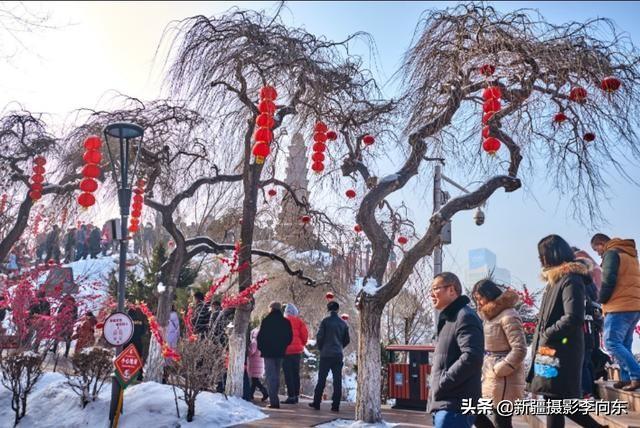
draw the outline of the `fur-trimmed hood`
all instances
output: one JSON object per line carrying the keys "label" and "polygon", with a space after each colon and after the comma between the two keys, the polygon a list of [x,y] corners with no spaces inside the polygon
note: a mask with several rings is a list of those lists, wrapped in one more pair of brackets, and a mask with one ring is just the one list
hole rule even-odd
{"label": "fur-trimmed hood", "polygon": [[512,290],[508,289],[502,293],[499,297],[492,301],[484,305],[480,310],[481,315],[486,319],[490,320],[494,318],[506,309],[514,308],[518,301],[519,297],[517,293]]}
{"label": "fur-trimmed hood", "polygon": [[541,276],[543,280],[552,285],[558,283],[560,279],[567,275],[572,273],[580,275],[589,275],[589,267],[585,263],[579,262],[565,262],[563,264],[549,268],[543,269]]}

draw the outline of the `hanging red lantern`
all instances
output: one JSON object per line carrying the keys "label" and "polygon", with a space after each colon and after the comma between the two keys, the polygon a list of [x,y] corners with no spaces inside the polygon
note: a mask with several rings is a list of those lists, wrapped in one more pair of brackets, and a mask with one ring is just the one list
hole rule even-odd
{"label": "hanging red lantern", "polygon": [[275,189],[269,189],[268,194],[271,197],[276,196],[277,192]]}
{"label": "hanging red lantern", "polygon": [[256,160],[256,164],[263,164],[265,159],[270,153],[270,148],[268,144],[264,142],[257,142],[253,147],[253,155],[255,156]]}
{"label": "hanging red lantern", "polygon": [[44,157],[40,156],[36,156],[33,161],[35,165],[43,166],[46,165],[46,160]]}
{"label": "hanging red lantern", "polygon": [[314,132],[319,133],[325,133],[328,131],[328,127],[327,126],[324,122],[320,121],[319,121],[315,124],[314,128]]}
{"label": "hanging red lantern", "polygon": [[96,150],[100,149],[102,142],[101,144],[101,139],[97,136],[93,135],[86,138],[84,145],[85,149],[90,150]]}
{"label": "hanging red lantern", "polygon": [[485,138],[485,139],[490,137],[490,127],[488,126],[484,126],[482,129],[482,137]]}
{"label": "hanging red lantern", "polygon": [[572,102],[573,101],[581,103],[585,102],[587,97],[587,90],[581,87],[575,87],[570,90],[569,98]]}
{"label": "hanging red lantern", "polygon": [[39,174],[41,175],[45,173],[45,169],[43,166],[39,165],[34,165],[32,169],[35,174]]}
{"label": "hanging red lantern", "polygon": [[269,100],[274,101],[277,97],[277,92],[275,88],[269,85],[264,85],[260,90],[260,98],[264,100]]}
{"label": "hanging red lantern", "polygon": [[368,146],[374,144],[375,140],[374,136],[370,135],[365,135],[362,139],[363,143]]}
{"label": "hanging red lantern", "polygon": [[349,315],[345,313],[342,313],[344,314],[340,314],[342,315],[340,316],[343,321],[348,321],[349,319]]}
{"label": "hanging red lantern", "polygon": [[33,183],[37,183],[40,184],[44,182],[44,178],[42,174],[35,174],[33,175],[32,175],[31,179]]}
{"label": "hanging red lantern", "polygon": [[133,217],[137,218],[141,217],[141,210],[132,210],[131,215]]}
{"label": "hanging red lantern", "polygon": [[485,139],[482,145],[483,150],[489,154],[490,155],[495,155],[495,154],[499,149],[501,145],[501,143],[499,139],[492,137],[488,137],[490,138]]}
{"label": "hanging red lantern", "polygon": [[78,202],[82,207],[87,208],[94,205],[96,201],[94,196],[90,193],[84,192],[86,193],[81,193],[78,197]]}
{"label": "hanging red lantern", "polygon": [[138,203],[142,204],[144,200],[144,197],[142,195],[138,194],[134,194],[133,197],[133,201]]}
{"label": "hanging red lantern", "polygon": [[483,110],[485,113],[494,112],[498,112],[501,108],[501,103],[499,99],[498,99],[492,98],[494,99],[489,99],[483,102]]}
{"label": "hanging red lantern", "polygon": [[310,216],[306,215],[305,215],[301,217],[301,222],[304,224],[308,224],[311,220]]}
{"label": "hanging red lantern", "polygon": [[584,141],[589,142],[591,142],[595,140],[596,139],[596,135],[594,133],[588,132],[583,135],[583,137]]}
{"label": "hanging red lantern", "polygon": [[131,224],[128,229],[129,232],[134,233],[138,232],[139,228],[139,226],[135,224]]}
{"label": "hanging red lantern", "polygon": [[132,210],[139,211],[143,209],[142,203],[138,202],[134,202],[132,205]]}
{"label": "hanging red lantern", "polygon": [[262,113],[266,113],[270,115],[271,115],[275,114],[276,106],[274,102],[270,100],[263,100],[259,103],[258,108],[261,114]]}
{"label": "hanging red lantern", "polygon": [[332,292],[328,292],[325,294],[325,298],[328,300],[333,300],[335,296],[334,295]]}
{"label": "hanging red lantern", "polygon": [[260,142],[270,143],[273,139],[273,134],[270,128],[262,127],[257,129],[254,135],[254,137],[255,141]]}
{"label": "hanging red lantern", "polygon": [[484,113],[482,117],[482,124],[485,125],[486,125],[493,116],[496,113],[494,112],[487,112],[489,113]]}
{"label": "hanging red lantern", "polygon": [[353,228],[356,233],[358,233],[362,232],[362,229],[360,225],[358,224],[354,225],[354,228]]}
{"label": "hanging red lantern", "polygon": [[90,178],[84,178],[80,183],[79,187],[81,191],[86,192],[93,192],[97,190],[98,186],[97,182],[94,179]]}
{"label": "hanging red lantern", "polygon": [[323,143],[319,142],[313,144],[312,149],[315,152],[324,152],[326,149],[326,145]]}
{"label": "hanging red lantern", "polygon": [[138,188],[134,188],[133,193],[139,195],[143,195],[144,193],[144,189],[137,187]]}
{"label": "hanging red lantern", "polygon": [[136,217],[132,217],[130,220],[130,224],[132,225],[136,224],[134,225],[139,225],[140,219]]}
{"label": "hanging red lantern", "polygon": [[496,86],[489,86],[483,90],[482,95],[484,100],[493,99],[500,99],[502,94],[501,95],[501,91],[500,87]]}
{"label": "hanging red lantern", "polygon": [[323,163],[321,162],[314,162],[312,165],[312,170],[317,173],[321,173],[324,169],[325,168]]}
{"label": "hanging red lantern", "polygon": [[557,123],[561,123],[567,120],[567,116],[564,113],[560,112],[554,115],[553,122]]}
{"label": "hanging red lantern", "polygon": [[29,193],[29,197],[34,201],[35,201],[39,200],[42,196],[41,192],[36,190],[31,190]]}
{"label": "hanging red lantern", "polygon": [[88,164],[83,167],[82,172],[83,177],[94,178],[100,177],[99,176],[101,171],[100,170],[99,166],[95,164]]}
{"label": "hanging red lantern", "polygon": [[275,122],[272,116],[267,113],[263,113],[259,115],[258,115],[256,119],[256,124],[258,127],[262,127],[271,128],[275,125]]}
{"label": "hanging red lantern", "polygon": [[408,238],[404,236],[399,236],[401,237],[398,237],[397,241],[400,245],[404,245],[408,242]]}
{"label": "hanging red lantern", "polygon": [[311,158],[312,158],[312,161],[317,162],[323,162],[325,159],[325,155],[321,152],[314,152]]}
{"label": "hanging red lantern", "polygon": [[345,193],[346,197],[350,199],[352,199],[356,197],[356,193],[355,190],[351,189],[348,189]]}
{"label": "hanging red lantern", "polygon": [[313,137],[315,142],[318,143],[325,143],[327,139],[327,135],[324,133],[320,132],[316,132]]}
{"label": "hanging red lantern", "polygon": [[335,141],[337,138],[337,133],[334,131],[328,131],[326,134],[327,139],[331,141]]}
{"label": "hanging red lantern", "polygon": [[42,183],[33,183],[30,185],[30,189],[34,191],[42,192],[43,191],[43,187]]}
{"label": "hanging red lantern", "polygon": [[102,156],[100,151],[96,150],[88,150],[84,153],[83,158],[86,163],[93,164],[99,164],[102,159]]}
{"label": "hanging red lantern", "polygon": [[601,89],[605,91],[606,92],[611,93],[616,91],[619,89],[621,85],[621,81],[617,78],[613,76],[609,76],[604,78],[601,82]]}
{"label": "hanging red lantern", "polygon": [[142,179],[138,179],[136,183],[137,186],[143,188],[146,184],[146,180],[145,180],[141,178]]}
{"label": "hanging red lantern", "polygon": [[483,64],[483,65],[479,67],[479,73],[485,76],[488,77],[494,74],[495,72],[495,66],[491,64]]}

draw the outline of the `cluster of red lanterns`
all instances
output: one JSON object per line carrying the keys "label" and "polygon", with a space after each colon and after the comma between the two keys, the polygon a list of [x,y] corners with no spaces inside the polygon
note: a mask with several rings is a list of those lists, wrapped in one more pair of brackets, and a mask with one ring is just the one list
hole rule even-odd
{"label": "cluster of red lanterns", "polygon": [[501,144],[500,140],[492,136],[491,137],[490,128],[487,124],[494,114],[500,111],[501,107],[501,90],[499,86],[489,85],[484,89],[482,94],[484,102],[483,103],[483,113],[482,122],[483,126],[482,133],[483,142],[482,147],[485,152],[493,156],[500,148]]}
{"label": "cluster of red lanterns", "polygon": [[314,143],[312,147],[313,152],[311,157],[312,161],[312,170],[316,173],[321,173],[324,169],[325,152],[327,147],[325,143],[329,138],[328,132],[332,132],[331,136],[337,138],[337,134],[333,131],[329,131],[327,126],[323,121],[318,121],[314,127]]}
{"label": "cluster of red lanterns", "polygon": [[144,179],[140,179],[136,182],[136,186],[133,190],[133,195],[131,207],[131,216],[130,223],[128,228],[129,232],[134,233],[138,232],[140,224],[140,218],[142,214],[142,211],[144,199],[144,194],[146,182]]}
{"label": "cluster of red lanterns", "polygon": [[256,130],[254,134],[255,143],[251,152],[255,157],[256,164],[263,164],[266,158],[270,153],[270,144],[273,140],[273,134],[272,129],[275,123],[273,116],[276,109],[275,100],[277,97],[277,92],[275,88],[267,85],[261,88],[260,93],[260,102],[258,106],[259,114],[256,119]]}
{"label": "cluster of red lanterns", "polygon": [[82,192],[78,197],[78,202],[82,207],[86,209],[94,205],[96,201],[94,194],[98,187],[98,183],[96,179],[100,176],[101,172],[99,164],[102,159],[101,149],[102,141],[98,136],[93,135],[88,137],[84,142],[85,151],[83,158],[85,165],[82,170],[82,174],[83,178],[80,183],[79,187]]}
{"label": "cluster of red lanterns", "polygon": [[42,197],[43,186],[46,160],[43,156],[36,156],[33,161],[33,175],[31,176],[31,180],[29,196],[34,202],[38,200]]}

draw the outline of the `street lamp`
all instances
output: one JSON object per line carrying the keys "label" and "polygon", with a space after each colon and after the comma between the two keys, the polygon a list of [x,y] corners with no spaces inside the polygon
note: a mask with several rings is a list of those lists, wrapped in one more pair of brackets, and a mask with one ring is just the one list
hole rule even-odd
{"label": "street lamp", "polygon": [[[104,130],[104,137],[112,169],[113,179],[117,186],[121,220],[120,227],[120,241],[119,276],[117,294],[118,312],[124,312],[126,272],[126,257],[128,244],[127,237],[128,233],[127,226],[132,193],[132,185],[136,174],[142,143],[144,129],[138,125],[130,123],[114,123],[106,126]],[[120,384],[114,375],[112,382],[112,391],[109,418],[113,422],[121,392]],[[119,160],[117,161],[112,152],[109,143],[109,139],[117,139],[119,143]],[[130,152],[135,145],[135,157],[131,178],[129,178]],[[116,351],[116,358],[122,351],[122,346],[117,346]]]}

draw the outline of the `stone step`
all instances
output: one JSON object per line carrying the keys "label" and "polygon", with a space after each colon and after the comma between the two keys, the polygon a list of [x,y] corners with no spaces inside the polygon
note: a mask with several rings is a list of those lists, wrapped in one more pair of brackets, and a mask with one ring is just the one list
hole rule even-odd
{"label": "stone step", "polygon": [[611,401],[615,400],[626,401],[629,403],[628,412],[640,412],[640,390],[633,391],[631,392],[613,388],[613,381],[596,381],[600,398],[603,400]]}
{"label": "stone step", "polygon": [[[610,428],[640,428],[640,413],[636,412],[629,412],[629,414],[623,415],[591,415],[601,424],[606,425]],[[525,418],[530,428],[546,428],[546,416],[536,415],[527,415]],[[581,426],[565,417],[565,428],[577,428]]]}

